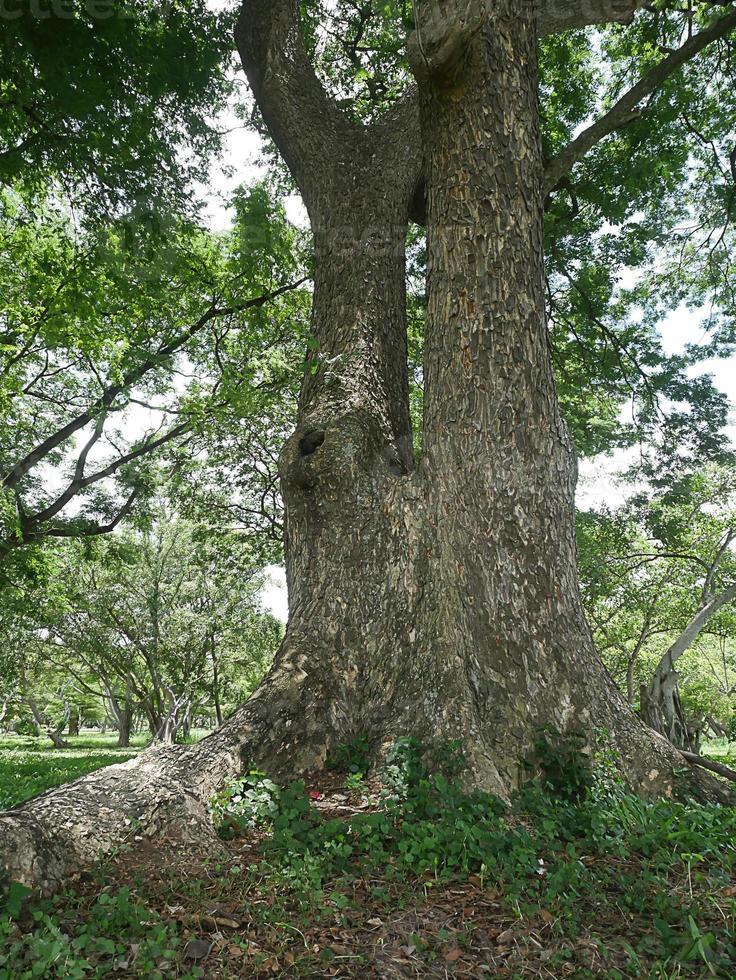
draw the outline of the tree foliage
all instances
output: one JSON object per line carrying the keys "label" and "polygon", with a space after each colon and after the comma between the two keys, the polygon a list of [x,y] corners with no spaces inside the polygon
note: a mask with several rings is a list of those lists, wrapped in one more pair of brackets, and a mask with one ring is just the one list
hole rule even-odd
{"label": "tree foliage", "polygon": [[0,41],[0,182],[33,197],[45,197],[49,184],[59,189],[93,221],[105,215],[138,210],[147,213],[190,198],[192,177],[205,177],[207,160],[220,144],[220,134],[211,121],[227,99],[231,86],[228,69],[232,59],[232,15],[211,13],[205,0],[175,0],[163,4],[145,0],[116,0],[24,3],[19,0],[3,2]]}
{"label": "tree foliage", "polygon": [[306,296],[295,289],[306,276],[297,234],[286,221],[281,206],[262,187],[238,194],[234,228],[218,236],[183,218],[172,218],[163,229],[125,218],[91,232],[74,230],[59,213],[38,220],[17,197],[6,196],[0,219],[5,238],[2,254],[5,294],[0,375],[0,470],[3,482],[1,548],[4,552],[51,537],[94,534],[110,529],[149,497],[158,469],[176,469],[222,418],[258,418],[266,426],[270,404],[279,413],[278,393],[289,388],[300,365],[307,307]]}

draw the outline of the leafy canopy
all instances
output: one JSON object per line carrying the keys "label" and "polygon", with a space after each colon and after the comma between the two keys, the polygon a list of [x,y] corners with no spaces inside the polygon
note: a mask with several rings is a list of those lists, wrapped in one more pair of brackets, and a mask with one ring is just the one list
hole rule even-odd
{"label": "leafy canopy", "polygon": [[207,157],[220,145],[220,135],[211,122],[231,92],[228,69],[232,56],[232,14],[213,13],[205,0],[63,0],[42,0],[30,5],[20,0],[7,0],[2,4],[0,42],[0,183],[43,198],[50,182],[79,203],[89,218],[134,209],[149,211],[190,196],[192,177],[205,177]]}

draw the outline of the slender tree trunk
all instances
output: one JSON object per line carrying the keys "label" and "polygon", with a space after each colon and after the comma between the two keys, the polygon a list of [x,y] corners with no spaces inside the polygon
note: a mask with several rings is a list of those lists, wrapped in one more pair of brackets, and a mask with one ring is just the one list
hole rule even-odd
{"label": "slender tree trunk", "polygon": [[78,705],[73,704],[70,709],[68,727],[68,732],[69,736],[78,736],[80,729],[80,710]]}
{"label": "slender tree trunk", "polygon": [[132,700],[127,690],[121,702],[112,690],[108,687],[108,699],[111,711],[115,719],[118,733],[117,748],[126,748],[130,747],[130,739],[133,722],[134,712]]}
{"label": "slender tree trunk", "polygon": [[118,718],[118,732],[117,747],[122,748],[129,748],[130,744],[132,721],[132,710],[129,704],[125,703]]}
{"label": "slender tree trunk", "polygon": [[183,740],[186,741],[190,738],[192,726],[191,709],[188,705],[182,717],[180,728]]}
{"label": "slender tree trunk", "polygon": [[213,672],[212,689],[213,698],[216,720],[216,728],[223,724],[223,716],[220,697],[220,685],[219,660],[216,643],[212,637],[210,646]]}
{"label": "slender tree trunk", "polygon": [[635,687],[634,678],[636,665],[644,645],[649,634],[649,626],[651,619],[651,615],[649,612],[646,617],[639,636],[633,649],[627,656],[626,682],[627,700],[629,705],[633,707],[635,702]]}

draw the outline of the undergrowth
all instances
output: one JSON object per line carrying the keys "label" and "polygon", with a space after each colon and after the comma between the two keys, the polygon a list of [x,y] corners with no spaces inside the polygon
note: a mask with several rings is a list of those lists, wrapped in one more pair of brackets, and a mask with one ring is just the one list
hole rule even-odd
{"label": "undergrowth", "polygon": [[[444,901],[458,886],[493,902],[523,940],[523,924],[545,938],[545,975],[626,977],[733,976],[736,972],[736,810],[691,802],[645,801],[627,792],[604,757],[593,768],[571,743],[554,745],[545,737],[538,746],[534,777],[508,806],[488,793],[463,791],[451,771],[458,760],[457,747],[449,747],[444,765],[430,772],[421,746],[409,739],[396,744],[386,761],[382,795],[366,810],[341,816],[317,802],[320,794],[299,781],[282,788],[257,770],[226,787],[211,804],[220,835],[235,847],[239,840],[258,840],[258,859],[223,872],[217,887],[230,904],[247,901],[257,910],[256,937],[280,922],[281,952],[257,946],[263,956],[250,961],[251,972],[228,972],[228,959],[212,961],[207,970],[182,954],[180,932],[166,915],[152,910],[129,890],[107,891],[86,907],[81,921],[77,897],[34,904],[17,888],[8,895],[0,920],[0,980],[40,976],[106,976],[114,968],[133,976],[214,976],[263,975],[306,976],[370,976],[370,958],[357,940],[354,954],[339,956],[330,945],[312,944],[305,937],[328,921],[347,930],[370,908],[383,910],[370,923],[405,917],[404,909]],[[416,929],[402,946],[428,970],[438,956],[448,973],[472,955],[478,941],[466,910],[448,953],[447,930]],[[476,964],[477,975],[536,976],[541,961],[503,953],[505,931],[497,937],[503,970]],[[589,968],[576,961],[576,941],[594,950]],[[248,951],[233,934],[229,956]],[[355,775],[351,754],[345,752],[344,766]],[[297,953],[284,951],[295,938]]]}

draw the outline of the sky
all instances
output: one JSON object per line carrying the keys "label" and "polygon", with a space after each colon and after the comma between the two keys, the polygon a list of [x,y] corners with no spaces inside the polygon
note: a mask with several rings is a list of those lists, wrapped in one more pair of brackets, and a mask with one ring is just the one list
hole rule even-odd
{"label": "sky", "polygon": [[[200,195],[205,205],[206,220],[213,230],[223,230],[229,226],[230,216],[226,202],[228,197],[239,184],[253,182],[266,171],[259,165],[260,141],[257,135],[245,129],[233,114],[227,113],[219,122],[223,130],[227,130],[223,160],[214,166],[207,185],[200,188]],[[581,461],[577,498],[578,506],[588,508],[605,504],[614,506],[623,502],[632,490],[616,477],[632,460],[635,449]],[[704,342],[705,338],[701,326],[703,317],[698,311],[690,310],[683,305],[664,320],[660,328],[664,350],[668,354],[680,353],[686,344]],[[736,356],[729,359],[714,359],[692,368],[693,374],[712,374],[716,384],[728,397],[732,407],[729,431],[732,440],[736,441]],[[267,570],[271,580],[261,595],[264,606],[285,622],[287,616],[287,599],[284,568],[271,566]],[[299,198],[295,197],[286,201],[287,215],[291,221],[303,227],[307,224],[306,212]],[[228,0],[209,0],[213,7],[225,6]]]}

